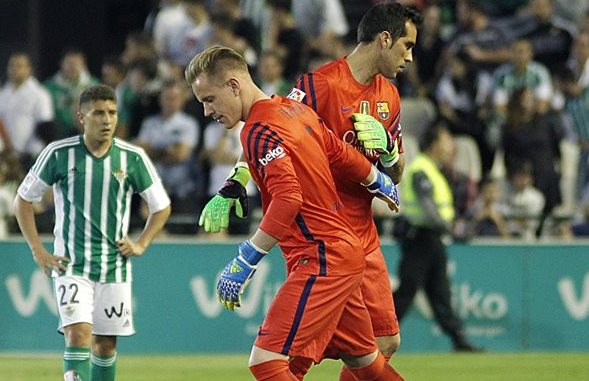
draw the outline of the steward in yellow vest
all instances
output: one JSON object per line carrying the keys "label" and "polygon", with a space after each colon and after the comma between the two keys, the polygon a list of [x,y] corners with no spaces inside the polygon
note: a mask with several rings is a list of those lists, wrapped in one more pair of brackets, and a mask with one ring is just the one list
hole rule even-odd
{"label": "steward in yellow vest", "polygon": [[454,153],[454,144],[452,136],[442,122],[438,122],[426,130],[420,146],[422,152],[407,166],[401,186],[401,197],[403,201],[403,213],[408,225],[402,234],[398,237],[401,251],[401,258],[399,264],[399,288],[393,293],[397,317],[400,323],[408,311],[418,290],[423,289],[431,306],[436,320],[442,330],[451,338],[453,350],[473,352],[481,350],[469,342],[464,334],[461,321],[452,309],[450,285],[446,270],[447,266],[447,257],[446,248],[442,240],[442,235],[451,233],[454,216],[453,197],[450,185],[440,170],[442,166],[451,164]]}

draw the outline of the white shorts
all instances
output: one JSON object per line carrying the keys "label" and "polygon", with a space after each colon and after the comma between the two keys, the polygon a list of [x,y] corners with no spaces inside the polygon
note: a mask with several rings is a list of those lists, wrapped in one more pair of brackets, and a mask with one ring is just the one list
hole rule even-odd
{"label": "white shorts", "polygon": [[131,283],[105,283],[95,282],[79,276],[61,276],[54,278],[54,288],[60,320],[58,330],[63,333],[63,327],[78,323],[88,323],[93,325],[92,333],[96,335],[113,336],[128,336],[135,333],[133,318]]}

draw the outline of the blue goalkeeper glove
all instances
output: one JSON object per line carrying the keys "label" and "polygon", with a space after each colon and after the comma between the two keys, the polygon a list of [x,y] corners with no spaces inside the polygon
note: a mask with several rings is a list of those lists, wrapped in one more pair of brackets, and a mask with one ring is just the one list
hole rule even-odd
{"label": "blue goalkeeper glove", "polygon": [[205,232],[211,232],[215,233],[227,228],[229,224],[229,216],[231,208],[235,206],[235,214],[240,218],[246,217],[248,213],[248,202],[247,193],[245,188],[251,177],[247,166],[238,164],[234,168],[223,186],[218,192],[205,206],[199,218],[199,225],[204,227]]}
{"label": "blue goalkeeper glove", "polygon": [[376,171],[376,178],[371,184],[365,185],[370,192],[374,194],[379,198],[387,203],[390,210],[398,212],[400,203],[396,186],[390,177],[378,170],[374,167]]}
{"label": "blue goalkeeper glove", "polygon": [[391,167],[398,161],[399,157],[398,145],[397,141],[393,139],[391,134],[379,121],[369,114],[359,113],[354,113],[352,116],[357,139],[362,142],[364,148],[374,150],[380,154],[380,160],[384,167]]}
{"label": "blue goalkeeper glove", "polygon": [[251,280],[257,268],[258,263],[267,253],[253,245],[251,241],[247,240],[238,245],[238,250],[239,254],[226,265],[217,283],[217,293],[219,301],[228,311],[233,311],[235,307],[241,307],[240,301],[241,295]]}

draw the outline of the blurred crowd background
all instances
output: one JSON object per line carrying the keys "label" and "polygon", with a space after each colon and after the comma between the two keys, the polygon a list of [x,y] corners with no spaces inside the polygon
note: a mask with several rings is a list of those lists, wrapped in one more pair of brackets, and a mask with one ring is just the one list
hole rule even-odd
{"label": "blurred crowd background", "polygon": [[[78,94],[89,85],[102,82],[116,88],[119,106],[118,136],[144,147],[159,170],[172,201],[173,214],[166,229],[169,234],[199,235],[197,221],[200,209],[222,185],[239,152],[238,129],[226,130],[207,118],[183,78],[184,68],[193,56],[209,46],[219,44],[232,47],[244,55],[259,86],[269,94],[287,95],[299,75],[350,52],[356,44],[355,29],[363,13],[375,2],[366,0],[113,0],[95,1],[63,0],[0,0],[0,70],[0,238],[18,233],[10,208],[18,185],[43,147],[53,140],[81,133],[75,119]],[[413,54],[414,62],[394,80],[402,96],[401,117],[406,161],[410,161],[419,150],[420,135],[434,123],[445,123],[454,135],[455,157],[445,170],[452,183],[458,215],[454,239],[490,237],[494,239],[572,239],[589,234],[589,0],[408,0],[399,2],[419,9],[424,17]],[[247,219],[233,219],[228,234],[247,234],[260,215],[259,202],[254,184],[249,185],[251,212]],[[374,213],[382,236],[394,236],[397,216],[392,216],[375,202]],[[41,231],[51,233],[53,221],[51,196],[36,206]]]}

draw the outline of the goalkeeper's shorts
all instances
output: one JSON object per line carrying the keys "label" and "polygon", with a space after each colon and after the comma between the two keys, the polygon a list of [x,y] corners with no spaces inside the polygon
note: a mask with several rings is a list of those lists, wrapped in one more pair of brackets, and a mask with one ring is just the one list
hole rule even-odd
{"label": "goalkeeper's shorts", "polygon": [[342,354],[355,355],[363,355],[375,352],[377,348],[368,312],[363,302],[360,287],[363,273],[340,276],[318,276],[298,273],[296,270],[289,275],[277,294],[259,331],[254,345],[260,348],[290,356],[306,357],[318,362],[323,358],[327,346]]}
{"label": "goalkeeper's shorts", "polygon": [[361,286],[364,302],[371,318],[373,330],[376,337],[396,335],[400,332],[399,324],[396,315],[391,287],[389,274],[382,251],[378,248],[366,256],[366,267]]}

